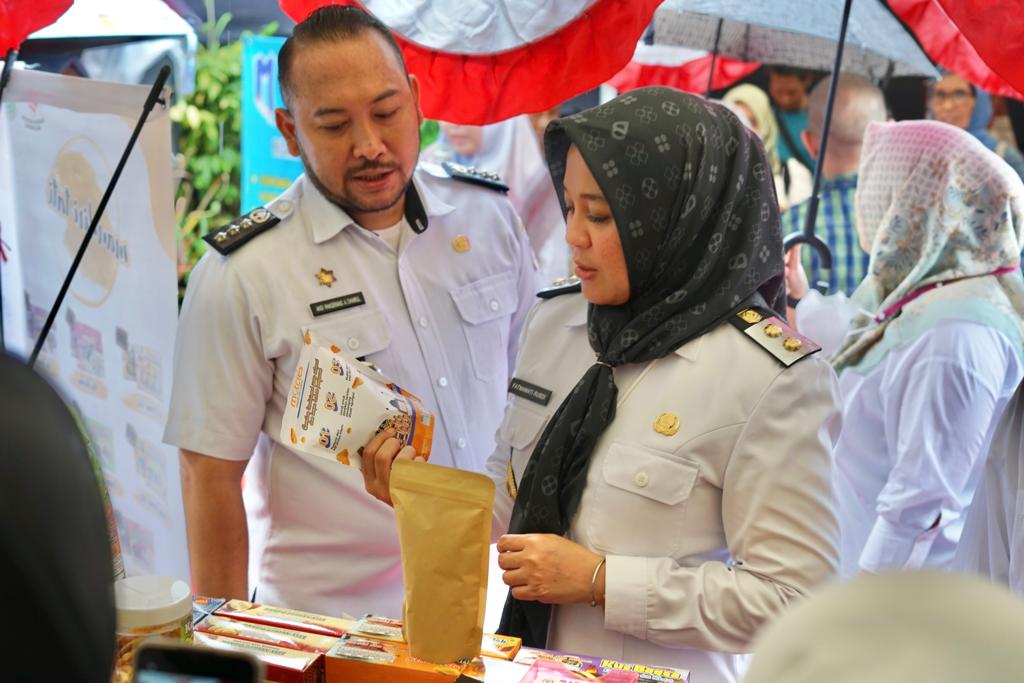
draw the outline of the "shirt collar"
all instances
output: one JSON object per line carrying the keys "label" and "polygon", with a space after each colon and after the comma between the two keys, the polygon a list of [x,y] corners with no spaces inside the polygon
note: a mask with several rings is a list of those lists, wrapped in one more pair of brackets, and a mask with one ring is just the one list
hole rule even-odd
{"label": "shirt collar", "polygon": [[[320,244],[329,240],[346,228],[357,224],[345,211],[328,200],[312,183],[307,176],[303,175],[302,182],[303,208],[310,225],[312,239],[315,244]],[[419,213],[420,206],[429,224],[429,218],[445,215],[455,210],[455,207],[445,202],[429,188],[420,176],[419,168],[413,173],[413,186],[409,189],[417,194],[420,201],[407,197],[407,217],[411,226],[415,225],[416,216],[408,216],[409,212]]]}
{"label": "shirt collar", "polygon": [[825,179],[823,183],[823,189],[856,189],[858,174],[855,172],[841,174]]}

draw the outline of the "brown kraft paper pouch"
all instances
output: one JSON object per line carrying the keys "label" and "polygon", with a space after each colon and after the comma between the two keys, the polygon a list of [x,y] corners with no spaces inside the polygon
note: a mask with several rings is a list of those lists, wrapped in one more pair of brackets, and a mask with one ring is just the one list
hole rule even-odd
{"label": "brown kraft paper pouch", "polygon": [[490,539],[495,488],[493,481],[485,475],[419,462],[397,460],[391,472],[390,493],[394,506],[399,535],[405,592],[403,628],[412,656],[435,664],[477,657],[480,653],[487,586]]}

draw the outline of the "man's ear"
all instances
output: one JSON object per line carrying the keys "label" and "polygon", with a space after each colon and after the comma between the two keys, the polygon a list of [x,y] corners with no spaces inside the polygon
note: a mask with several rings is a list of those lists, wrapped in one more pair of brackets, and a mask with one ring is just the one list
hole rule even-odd
{"label": "man's ear", "polygon": [[288,147],[289,153],[293,156],[300,156],[300,150],[297,139],[296,127],[292,113],[288,110],[284,108],[275,108],[275,120],[277,128],[285,139]]}
{"label": "man's ear", "polygon": [[417,113],[418,122],[421,126],[425,119],[420,104],[420,93],[418,80],[415,75],[409,74],[408,79]]}
{"label": "man's ear", "polygon": [[819,145],[819,140],[817,135],[808,129],[804,129],[800,135],[801,140],[812,158],[817,159],[820,150]]}

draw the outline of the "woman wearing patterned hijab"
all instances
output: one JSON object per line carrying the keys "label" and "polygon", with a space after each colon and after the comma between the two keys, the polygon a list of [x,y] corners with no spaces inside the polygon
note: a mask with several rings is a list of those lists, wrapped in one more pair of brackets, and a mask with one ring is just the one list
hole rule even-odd
{"label": "woman wearing patterned hijab", "polygon": [[839,428],[834,373],[810,343],[781,322],[783,262],[779,219],[770,168],[759,140],[726,108],[669,88],[644,88],[549,125],[545,136],[546,156],[567,217],[566,233],[580,282],[545,290],[527,322],[508,407],[488,469],[505,484],[494,506],[499,525],[510,522],[509,533],[498,540],[499,562],[510,591],[499,632],[522,636],[525,644],[646,664],[687,668],[700,683],[736,681],[756,631],[836,571],[838,539],[831,484],[831,452]]}
{"label": "woman wearing patterned hijab", "polygon": [[[1019,265],[1024,224],[1024,186],[1016,174],[970,134],[949,124],[927,121],[870,124],[865,135],[856,199],[857,221],[863,247],[870,253],[869,274],[851,298],[860,310],[833,362],[840,374],[845,426],[835,453],[842,525],[842,573],[847,575],[890,568],[950,567],[963,525],[963,512],[972,500],[995,427],[1024,373],[1024,288]],[[798,317],[812,323],[817,315],[800,305]]]}

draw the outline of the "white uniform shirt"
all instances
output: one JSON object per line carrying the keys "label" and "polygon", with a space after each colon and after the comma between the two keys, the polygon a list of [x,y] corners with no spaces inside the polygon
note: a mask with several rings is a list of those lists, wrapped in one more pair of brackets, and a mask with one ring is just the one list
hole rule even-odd
{"label": "white uniform shirt", "polygon": [[[1006,336],[989,327],[968,321],[945,320],[905,347],[891,350],[880,363],[863,374],[850,369],[839,376],[844,405],[844,428],[836,449],[837,483],[842,524],[843,576],[851,576],[861,571],[877,572],[889,568],[949,567],[963,526],[962,512],[971,502],[995,425],[1024,373],[1024,365]],[[941,514],[939,526],[932,527]]]}
{"label": "white uniform shirt", "polygon": [[[308,327],[321,342],[336,344],[373,363],[402,386],[420,397],[437,418],[430,462],[480,471],[494,447],[494,432],[501,419],[507,385],[522,323],[535,298],[537,282],[526,236],[510,203],[496,192],[417,169],[413,178],[430,225],[421,235],[405,226],[398,256],[383,238],[362,228],[320,194],[304,176],[267,207],[283,221],[227,256],[209,252],[194,269],[182,311],[176,346],[174,386],[165,440],[178,447],[220,458],[251,461],[246,472],[245,499],[250,531],[250,575],[255,580],[257,601],[328,614],[372,612],[400,616],[403,596],[398,542],[392,510],[365,493],[360,471],[290,450],[278,441],[282,413],[302,343],[301,329]],[[366,303],[313,317],[311,304],[360,292]],[[321,270],[332,271],[335,281],[327,288],[315,277]],[[455,250],[454,239],[467,238],[469,250]]]}
{"label": "white uniform shirt", "polygon": [[955,569],[981,574],[1002,585],[1024,599],[1024,383],[1006,408],[994,434],[984,468],[984,474],[967,515],[954,563]]}
{"label": "white uniform shirt", "polygon": [[[647,664],[689,668],[699,683],[721,683],[739,680],[744,658],[730,653],[746,653],[758,628],[837,570],[839,540],[832,483],[832,448],[840,427],[836,379],[828,363],[816,357],[802,359],[788,369],[732,325],[725,323],[653,363],[623,366],[615,370],[619,404],[615,418],[595,446],[579,510],[571,523],[570,539],[606,556],[606,606],[571,605],[554,608],[548,641],[550,648]],[[534,309],[528,321],[514,377],[552,391],[546,406],[512,394],[488,469],[500,486],[495,506],[496,530],[505,531],[513,503],[505,488],[509,459],[517,483],[549,418],[596,358],[586,337],[587,302],[579,294],[557,296]],[[680,418],[680,429],[673,437],[660,434],[652,425],[666,411]]]}

